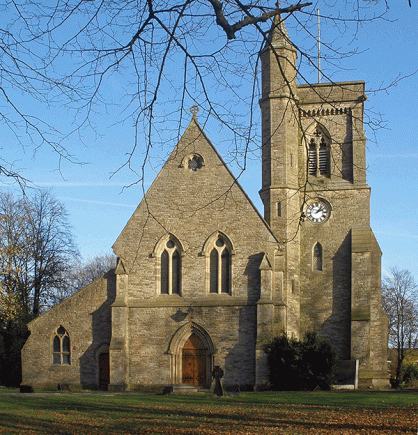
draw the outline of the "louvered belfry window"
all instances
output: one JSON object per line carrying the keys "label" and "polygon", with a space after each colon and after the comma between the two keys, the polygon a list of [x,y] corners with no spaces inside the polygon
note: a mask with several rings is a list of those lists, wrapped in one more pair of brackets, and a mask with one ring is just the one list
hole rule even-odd
{"label": "louvered belfry window", "polygon": [[309,174],[312,175],[316,176],[317,170],[317,156],[316,145],[314,140],[312,137],[310,144],[309,143],[308,160],[308,166]]}
{"label": "louvered belfry window", "polygon": [[323,137],[322,136],[321,142],[319,148],[319,169],[320,175],[327,176],[328,176],[329,171],[328,169],[329,165],[328,160],[328,152],[326,143]]}
{"label": "louvered belfry window", "polygon": [[322,130],[318,126],[309,142],[308,151],[308,175],[313,176],[320,177],[318,176],[326,177],[330,177],[330,156],[329,145],[327,144],[326,137]]}

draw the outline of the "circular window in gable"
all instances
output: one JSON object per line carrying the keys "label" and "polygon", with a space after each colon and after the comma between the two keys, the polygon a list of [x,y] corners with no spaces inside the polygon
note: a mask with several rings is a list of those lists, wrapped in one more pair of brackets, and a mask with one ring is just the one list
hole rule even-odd
{"label": "circular window in gable", "polygon": [[204,164],[203,157],[197,154],[193,154],[191,155],[190,155],[184,159],[183,167],[187,167],[189,170],[196,171],[201,168]]}

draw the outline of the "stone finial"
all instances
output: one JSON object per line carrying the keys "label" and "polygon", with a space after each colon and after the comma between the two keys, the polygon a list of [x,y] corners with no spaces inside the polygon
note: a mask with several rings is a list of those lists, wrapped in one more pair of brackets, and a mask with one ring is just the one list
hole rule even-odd
{"label": "stone finial", "polygon": [[286,45],[290,45],[290,39],[283,19],[281,15],[282,14],[277,14],[274,18],[272,27],[270,35],[270,39],[273,44],[276,43],[285,43]]}
{"label": "stone finial", "polygon": [[[267,41],[265,49],[270,44],[274,46],[286,45],[284,46],[294,47],[290,40],[284,21],[282,17],[281,13],[277,13],[274,17],[268,38],[269,43]],[[280,11],[280,2],[276,2],[276,11]]]}
{"label": "stone finial", "polygon": [[199,107],[197,105],[193,105],[190,109],[190,111],[193,115],[193,119],[197,119],[197,114],[199,111]]}

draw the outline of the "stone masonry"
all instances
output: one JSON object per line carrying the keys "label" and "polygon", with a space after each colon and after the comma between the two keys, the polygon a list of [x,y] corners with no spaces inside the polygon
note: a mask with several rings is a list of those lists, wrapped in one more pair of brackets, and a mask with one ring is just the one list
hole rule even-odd
{"label": "stone masonry", "polygon": [[365,96],[364,81],[307,85],[296,84],[296,53],[283,24],[278,17],[272,28],[270,39],[260,54],[262,66],[262,181],[260,193],[264,206],[264,217],[254,206],[199,125],[196,110],[184,134],[113,246],[118,261],[117,268],[27,325],[31,333],[22,351],[23,383],[40,389],[67,382],[73,388],[99,388],[115,390],[150,390],[184,383],[210,388],[214,366],[220,366],[224,370],[223,385],[228,388],[265,388],[269,377],[262,344],[275,333],[301,337],[308,331],[316,331],[336,347],[342,360],[359,360],[361,385],[386,386],[387,321],[381,307],[380,282],[380,249],[370,227],[370,188],[367,184],[363,115]]}

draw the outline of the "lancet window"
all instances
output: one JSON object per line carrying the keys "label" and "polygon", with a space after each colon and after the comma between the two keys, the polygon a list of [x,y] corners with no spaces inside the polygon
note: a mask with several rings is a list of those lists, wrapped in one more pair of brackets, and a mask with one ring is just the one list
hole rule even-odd
{"label": "lancet window", "polygon": [[318,271],[322,271],[322,246],[320,243],[316,243],[313,250],[313,269]]}
{"label": "lancet window", "polygon": [[71,360],[70,347],[70,338],[67,331],[64,327],[60,326],[55,332],[53,340],[53,364],[58,364],[60,365],[65,364],[70,365]]}
{"label": "lancet window", "polygon": [[164,249],[161,254],[161,294],[181,294],[181,259],[180,250],[175,241],[170,237],[165,244]]}
{"label": "lancet window", "polygon": [[231,294],[232,257],[233,253],[232,245],[228,238],[223,233],[217,233],[208,239],[203,250],[204,254],[207,258],[207,288],[209,293],[214,294]]}
{"label": "lancet window", "polygon": [[182,287],[182,257],[184,250],[179,240],[172,233],[165,233],[160,239],[155,246],[152,256],[155,260],[155,273],[156,291],[157,295],[181,295]]}

